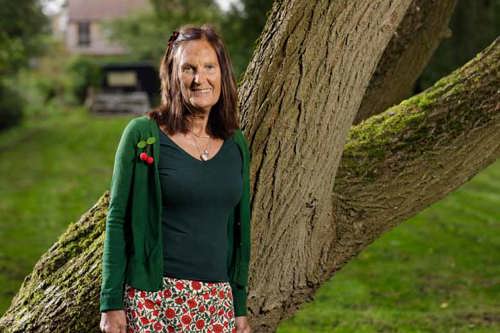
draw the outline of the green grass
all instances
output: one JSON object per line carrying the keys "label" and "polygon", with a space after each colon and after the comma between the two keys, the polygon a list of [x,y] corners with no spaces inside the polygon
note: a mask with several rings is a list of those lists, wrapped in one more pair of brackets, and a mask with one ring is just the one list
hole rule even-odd
{"label": "green grass", "polygon": [[[319,289],[314,302],[304,305],[300,311],[280,325],[278,333],[315,332],[357,332],[500,332],[500,161],[483,171],[458,190],[381,237],[347,265]],[[78,219],[109,186],[115,150],[122,130],[132,116],[116,117],[98,117],[89,115],[82,109],[65,111],[45,119],[32,120],[20,128],[0,134],[0,249],[0,312],[4,312],[23,279],[43,252],[47,250],[70,223]]]}
{"label": "green grass", "polygon": [[132,116],[106,117],[89,115],[82,109],[73,109],[48,117],[35,119],[31,119],[20,127],[0,134],[0,231],[0,312],[4,313],[22,281],[42,254],[53,244],[70,223],[75,221],[92,206],[104,191],[109,188],[115,151],[122,130]]}
{"label": "green grass", "polygon": [[305,305],[291,318],[281,323],[277,333],[319,332],[354,333],[389,332],[500,332],[500,162],[497,161],[454,192],[396,228],[386,233],[366,249],[319,289],[313,302]]}

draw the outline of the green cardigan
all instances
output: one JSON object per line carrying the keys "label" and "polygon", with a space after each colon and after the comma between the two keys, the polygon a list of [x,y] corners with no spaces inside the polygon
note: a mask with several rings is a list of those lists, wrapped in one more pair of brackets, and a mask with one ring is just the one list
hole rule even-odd
{"label": "green cardigan", "polygon": [[[124,308],[123,300],[125,283],[137,289],[148,291],[157,291],[162,288],[163,272],[163,251],[161,221],[162,211],[161,191],[158,168],[159,152],[159,128],[156,122],[145,114],[132,119],[123,130],[116,152],[110,191],[110,199],[106,225],[102,262],[102,281],[100,295],[100,312]],[[240,149],[243,163],[243,195],[228,219],[228,274],[233,294],[235,316],[244,316],[247,312],[247,298],[248,272],[250,256],[250,194],[249,177],[250,155],[248,144],[241,130],[237,129],[232,136]],[[146,152],[155,159],[150,165],[139,158],[140,152]],[[145,140],[154,136],[155,142],[143,148],[137,147],[138,141]]]}

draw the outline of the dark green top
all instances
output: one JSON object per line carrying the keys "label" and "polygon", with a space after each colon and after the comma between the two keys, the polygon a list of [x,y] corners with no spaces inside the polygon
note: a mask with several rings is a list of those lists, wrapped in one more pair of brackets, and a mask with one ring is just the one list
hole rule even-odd
{"label": "dark green top", "polygon": [[203,161],[192,156],[160,130],[160,156],[158,168],[162,193],[162,201],[163,207],[162,222],[164,269],[164,275],[177,278],[216,282],[221,281],[229,281],[227,262],[227,226],[229,215],[241,199],[242,191],[242,162],[238,146],[231,138],[226,139],[216,154],[207,161]]}
{"label": "dark green top", "polygon": [[[115,159],[109,194],[109,206],[106,218],[106,227],[103,248],[100,299],[100,312],[124,308],[124,300],[125,284],[144,291],[160,291],[163,287],[163,239],[161,230],[162,198],[158,167],[160,144],[159,134],[160,130],[155,120],[146,115],[142,115],[131,120],[124,128],[116,150]],[[238,127],[231,137],[238,146],[242,159],[243,192],[239,202],[229,217],[228,226],[228,268],[234,303],[235,316],[243,316],[247,314],[247,291],[249,279],[249,266],[251,255],[250,182],[250,172],[251,156],[247,139]],[[152,164],[148,164],[139,157],[145,152],[154,158]],[[151,141],[144,147],[145,140]]]}

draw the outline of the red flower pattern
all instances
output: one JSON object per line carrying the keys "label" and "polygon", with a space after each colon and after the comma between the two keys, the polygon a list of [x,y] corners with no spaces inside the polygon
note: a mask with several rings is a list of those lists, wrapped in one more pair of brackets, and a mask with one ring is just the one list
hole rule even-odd
{"label": "red flower pattern", "polygon": [[192,281],[191,286],[192,284],[192,288],[195,290],[197,290],[201,289],[201,285],[200,281]]}
{"label": "red flower pattern", "polygon": [[202,329],[204,326],[204,320],[202,319],[200,319],[196,321],[196,326],[198,329]]}
{"label": "red flower pattern", "polygon": [[154,327],[155,331],[159,332],[161,331],[163,327],[162,323],[157,321],[154,325]]}
{"label": "red flower pattern", "polygon": [[148,309],[153,309],[154,307],[154,302],[148,299],[146,299],[145,302],[145,307]]}
{"label": "red flower pattern", "polygon": [[170,319],[175,317],[176,313],[174,312],[176,311],[171,308],[169,308],[168,310],[167,308],[166,314],[165,312],[166,317]]}
{"label": "red flower pattern", "polygon": [[170,332],[193,332],[232,333],[236,332],[234,315],[232,290],[228,282],[210,282],[164,277],[163,282],[164,286],[162,290],[152,292],[139,290],[127,285],[124,293],[127,321],[127,333],[142,332]]}
{"label": "red flower pattern", "polygon": [[192,308],[196,307],[197,303],[194,299],[192,299],[192,298],[188,300],[187,303],[190,308]]}

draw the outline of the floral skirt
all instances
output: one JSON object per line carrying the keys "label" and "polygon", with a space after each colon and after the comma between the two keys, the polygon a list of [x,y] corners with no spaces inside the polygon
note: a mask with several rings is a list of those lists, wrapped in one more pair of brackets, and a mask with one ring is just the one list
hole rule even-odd
{"label": "floral skirt", "polygon": [[127,320],[127,333],[145,332],[149,333],[158,332],[187,332],[220,333],[236,333],[232,292],[229,282],[208,282],[163,276],[163,289],[151,292],[136,289],[126,284],[124,298],[125,309]]}

